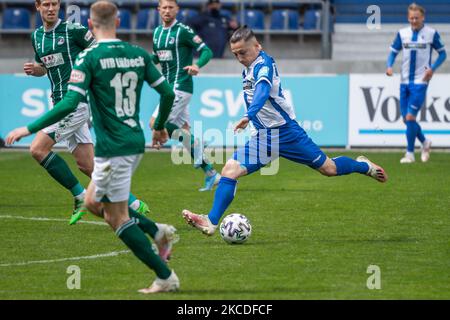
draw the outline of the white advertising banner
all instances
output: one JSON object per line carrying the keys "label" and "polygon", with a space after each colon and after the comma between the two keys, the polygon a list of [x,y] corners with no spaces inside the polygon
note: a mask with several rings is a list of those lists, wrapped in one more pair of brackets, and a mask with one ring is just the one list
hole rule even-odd
{"label": "white advertising banner", "polygon": [[[349,84],[349,146],[374,146],[379,147],[406,146],[405,125],[401,116],[399,99],[400,91],[400,76],[388,77],[381,74],[351,74]],[[418,120],[426,137],[430,139],[435,147],[450,147],[450,74],[441,75],[436,73],[432,79],[428,88],[426,100],[417,116]],[[421,145],[416,139],[416,146]]]}

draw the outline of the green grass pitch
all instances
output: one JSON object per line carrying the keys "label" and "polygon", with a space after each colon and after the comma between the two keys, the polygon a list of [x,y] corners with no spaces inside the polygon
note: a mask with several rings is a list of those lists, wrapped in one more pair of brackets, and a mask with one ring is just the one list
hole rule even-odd
{"label": "green grass pitch", "polygon": [[[153,220],[176,225],[181,241],[176,245],[170,265],[181,279],[180,292],[146,296],[138,294],[137,290],[149,285],[155,275],[129,253],[93,259],[76,258],[127,250],[107,226],[90,224],[67,225],[73,203],[70,194],[57,185],[27,152],[0,152],[0,299],[450,299],[450,153],[433,153],[429,164],[399,165],[400,153],[368,153],[369,158],[385,167],[391,179],[384,185],[362,175],[327,178],[304,166],[281,159],[279,173],[274,176],[262,176],[257,173],[239,180],[237,195],[227,213],[238,212],[247,215],[253,225],[253,234],[245,245],[227,245],[217,234],[209,239],[186,224],[181,216],[182,209],[187,208],[200,213],[207,213],[212,203],[214,193],[199,193],[203,175],[188,165],[172,165],[169,153],[146,153],[133,179],[133,193],[149,203]],[[81,289],[68,290],[67,284],[69,265],[78,265],[81,271]],[[369,265],[378,265],[381,272],[381,289],[368,290],[366,284],[371,274],[366,272]],[[67,154],[62,154],[85,185],[89,181],[75,168],[73,159]],[[18,217],[60,219],[44,221],[24,219]],[[100,221],[90,215],[85,220]],[[344,153],[355,158],[358,153]]]}

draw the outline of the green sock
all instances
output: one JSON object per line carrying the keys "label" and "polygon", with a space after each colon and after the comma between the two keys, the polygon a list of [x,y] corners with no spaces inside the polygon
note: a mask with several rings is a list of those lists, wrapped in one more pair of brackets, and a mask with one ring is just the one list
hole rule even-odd
{"label": "green sock", "polygon": [[136,224],[134,219],[130,219],[119,227],[116,231],[117,236],[121,239],[134,254],[134,255],[157,274],[158,278],[162,279],[166,279],[170,276],[171,272],[167,265],[163,262],[159,256],[154,253],[150,242],[143,232]]}
{"label": "green sock", "polygon": [[146,217],[140,214],[133,210],[133,209],[129,208],[129,214],[130,218],[135,218],[133,219],[137,220],[137,225],[143,232],[147,234],[154,239],[155,236],[158,230],[158,228],[154,222]]}
{"label": "green sock", "polygon": [[134,195],[130,193],[128,201],[128,205],[131,205],[136,199],[137,201],[137,199]]}
{"label": "green sock", "polygon": [[[50,152],[40,164],[44,167],[51,176],[61,185],[65,188],[69,190],[75,196],[81,193],[84,189],[79,183],[79,182],[70,169],[67,164],[60,156],[53,152]],[[81,192],[79,187],[81,187]]]}

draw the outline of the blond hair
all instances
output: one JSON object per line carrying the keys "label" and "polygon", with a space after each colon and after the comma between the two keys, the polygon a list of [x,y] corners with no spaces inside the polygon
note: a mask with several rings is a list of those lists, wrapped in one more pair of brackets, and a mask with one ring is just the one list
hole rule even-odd
{"label": "blond hair", "polygon": [[421,6],[415,3],[411,3],[408,7],[408,12],[411,11],[417,11],[421,12],[422,15],[425,15],[425,11],[424,7]]}
{"label": "blond hair", "polygon": [[108,1],[102,0],[103,1],[98,1],[93,4],[90,9],[90,17],[93,24],[96,28],[112,28],[115,26],[115,22],[117,17],[118,10],[117,6],[113,3]]}

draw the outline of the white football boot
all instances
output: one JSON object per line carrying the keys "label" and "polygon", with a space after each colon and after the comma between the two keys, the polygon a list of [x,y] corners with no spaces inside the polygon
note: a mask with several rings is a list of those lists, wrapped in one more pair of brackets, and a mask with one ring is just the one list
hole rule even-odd
{"label": "white football boot", "polygon": [[415,162],[415,158],[414,153],[408,152],[403,156],[405,157],[401,158],[400,163],[403,164],[408,164],[413,163]]}
{"label": "white football boot", "polygon": [[366,175],[371,177],[378,181],[383,183],[387,181],[388,177],[386,173],[382,167],[377,165],[369,160],[367,157],[363,156],[359,156],[356,160],[356,161],[363,162],[367,163],[369,165],[369,169]]}
{"label": "white football boot", "polygon": [[182,211],[183,218],[185,219],[187,223],[196,228],[206,235],[210,236],[213,235],[217,227],[217,225],[213,225],[207,215],[201,215],[190,212],[190,211],[186,209]]}
{"label": "white football boot", "polygon": [[154,240],[158,248],[159,255],[163,261],[167,262],[170,258],[171,253],[173,245],[179,241],[179,237],[176,233],[177,230],[173,226],[165,224],[160,224],[156,223],[157,227],[158,227],[158,231],[155,236]]}
{"label": "white football boot", "polygon": [[165,279],[156,278],[150,287],[138,290],[138,292],[145,294],[155,293],[166,292],[171,292],[176,291],[180,288],[180,283],[179,279],[173,270],[169,278]]}
{"label": "white football boot", "polygon": [[421,159],[422,162],[426,162],[429,160],[430,156],[430,152],[432,143],[429,139],[425,140],[422,146]]}

